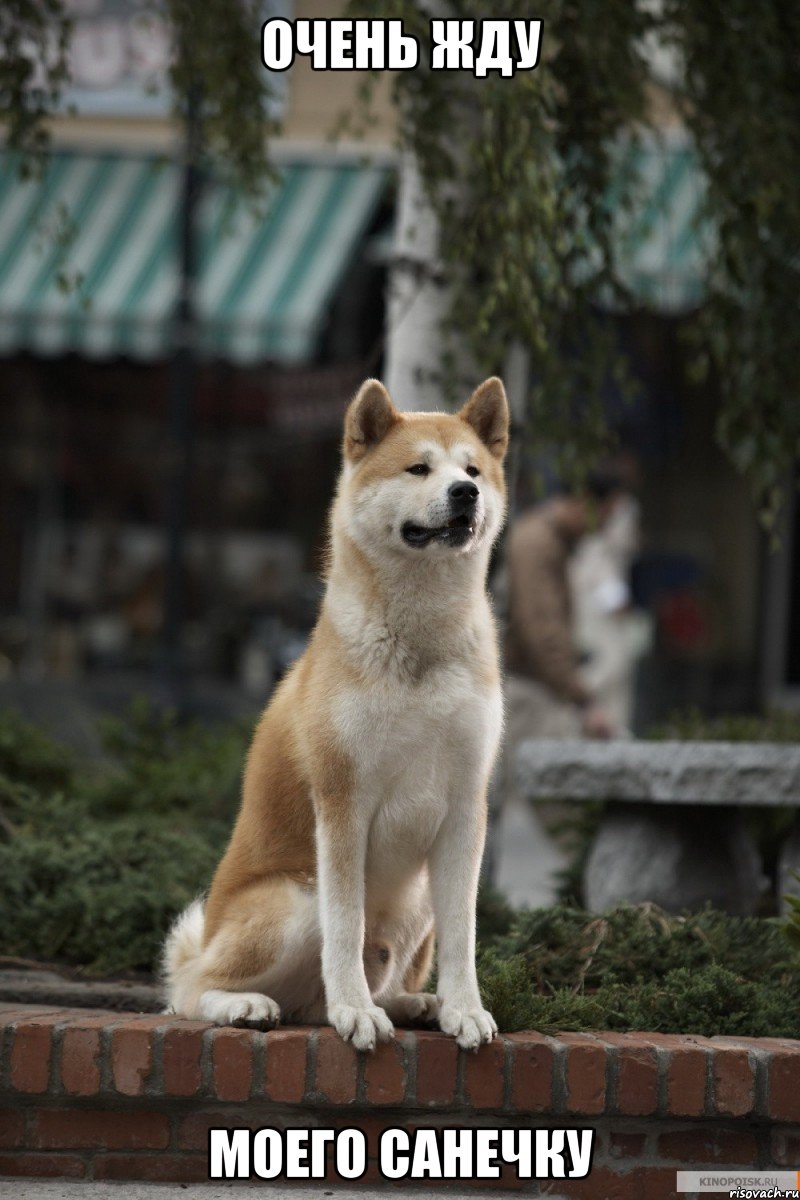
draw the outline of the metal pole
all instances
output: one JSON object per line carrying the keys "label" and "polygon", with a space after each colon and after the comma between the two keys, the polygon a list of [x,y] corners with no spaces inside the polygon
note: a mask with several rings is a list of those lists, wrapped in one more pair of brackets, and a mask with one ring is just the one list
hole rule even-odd
{"label": "metal pole", "polygon": [[190,89],[187,101],[179,233],[179,288],[173,328],[173,345],[169,379],[166,449],[166,559],[161,667],[161,691],[164,704],[181,714],[186,709],[186,691],[182,650],[182,634],[185,614],[186,586],[185,550],[188,521],[193,431],[193,405],[197,375],[195,287],[197,271],[197,242],[196,215],[202,181],[199,161],[201,142],[201,102],[198,87]]}

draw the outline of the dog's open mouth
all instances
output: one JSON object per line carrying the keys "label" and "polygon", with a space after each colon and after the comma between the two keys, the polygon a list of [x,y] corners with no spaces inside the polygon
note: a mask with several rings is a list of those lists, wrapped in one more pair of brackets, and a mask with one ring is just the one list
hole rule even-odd
{"label": "dog's open mouth", "polygon": [[436,527],[428,527],[419,525],[412,522],[407,522],[402,526],[401,533],[404,540],[408,545],[415,547],[423,547],[433,541],[437,541],[457,546],[462,545],[472,537],[476,530],[476,523],[474,515],[461,514],[450,519],[445,525]]}

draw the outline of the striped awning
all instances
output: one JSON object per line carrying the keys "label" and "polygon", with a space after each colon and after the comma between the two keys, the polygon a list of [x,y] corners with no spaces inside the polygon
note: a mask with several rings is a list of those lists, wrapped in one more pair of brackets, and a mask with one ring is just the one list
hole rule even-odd
{"label": "striped awning", "polygon": [[676,131],[669,135],[642,137],[627,141],[621,148],[619,169],[621,178],[631,179],[631,204],[614,210],[614,224],[617,262],[620,276],[637,303],[659,312],[677,315],[702,303],[710,257],[716,248],[713,231],[701,216],[704,197],[704,181],[695,152],[685,133]]}
{"label": "striped awning", "polygon": [[[178,218],[181,173],[174,163],[143,158],[58,152],[50,156],[42,176],[24,182],[20,177],[17,162],[7,155],[0,159],[0,355],[22,350],[51,355],[72,351],[91,357],[127,356],[152,359],[170,352],[178,277]],[[213,181],[205,187],[199,211],[198,339],[200,352],[245,363],[263,360],[296,363],[313,357],[334,295],[371,222],[387,184],[386,167],[337,163],[296,162],[281,168],[280,181],[257,207],[229,187]]]}

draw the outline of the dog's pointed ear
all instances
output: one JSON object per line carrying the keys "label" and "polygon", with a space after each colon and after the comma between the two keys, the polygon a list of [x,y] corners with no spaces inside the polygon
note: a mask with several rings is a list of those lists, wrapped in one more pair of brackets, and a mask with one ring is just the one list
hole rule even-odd
{"label": "dog's pointed ear", "polygon": [[384,385],[376,379],[368,379],[363,383],[348,409],[345,417],[344,448],[345,457],[352,462],[360,460],[368,451],[379,443],[396,423],[401,420],[400,413],[396,410]]}
{"label": "dog's pointed ear", "polygon": [[503,382],[497,377],[490,377],[479,386],[466,404],[460,411],[459,416],[472,427],[494,457],[503,460],[508,447],[510,414]]}

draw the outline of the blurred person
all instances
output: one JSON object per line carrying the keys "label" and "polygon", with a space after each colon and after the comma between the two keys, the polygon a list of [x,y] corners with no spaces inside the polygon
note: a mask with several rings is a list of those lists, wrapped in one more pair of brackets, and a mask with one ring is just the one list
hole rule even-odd
{"label": "blurred person", "polygon": [[558,874],[567,865],[564,851],[548,830],[540,812],[527,804],[515,781],[515,758],[520,743],[527,738],[609,738],[617,733],[616,725],[581,674],[575,636],[570,560],[583,539],[594,529],[604,527],[624,492],[623,481],[610,470],[592,475],[585,495],[562,493],[523,513],[511,527],[507,541],[505,581],[508,624],[505,645],[505,729],[502,754],[492,790],[489,843],[486,867],[487,874],[512,905],[534,907],[556,903]]}
{"label": "blurred person", "polygon": [[508,625],[505,648],[506,669],[507,746],[512,746],[522,737],[612,737],[618,728],[581,672],[575,636],[573,596],[569,562],[588,533],[604,528],[624,494],[624,485],[617,471],[609,469],[591,474],[585,494],[561,493],[524,513],[510,529],[507,551]]}
{"label": "blurred person", "polygon": [[633,606],[630,579],[632,563],[639,550],[641,539],[639,502],[632,493],[619,496],[604,527],[583,538],[570,562],[570,578],[575,618],[575,636],[581,662],[580,673],[585,684],[619,732],[631,730],[636,667],[652,642],[652,621],[648,614]]}

